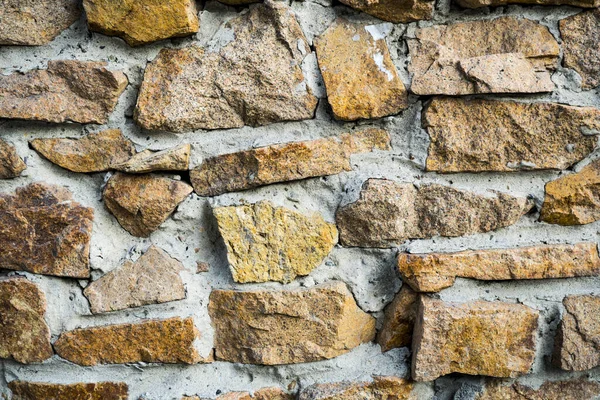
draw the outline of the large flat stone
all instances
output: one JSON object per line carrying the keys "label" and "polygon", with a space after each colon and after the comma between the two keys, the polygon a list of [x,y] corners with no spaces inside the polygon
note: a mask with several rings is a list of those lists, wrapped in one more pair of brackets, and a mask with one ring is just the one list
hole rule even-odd
{"label": "large flat stone", "polygon": [[512,384],[506,384],[500,381],[496,381],[487,383],[484,388],[473,400],[595,400],[600,394],[600,385],[598,382],[581,379],[576,380],[558,381],[549,381],[545,382],[537,388],[531,387],[517,382]]}
{"label": "large flat stone", "polygon": [[11,179],[19,176],[27,167],[23,160],[19,156],[14,146],[13,146],[1,139],[0,140],[0,179]]}
{"label": "large flat stone", "polygon": [[432,19],[434,6],[434,0],[341,0],[342,3],[365,13],[386,21],[397,23],[405,23],[422,20],[428,20]]}
{"label": "large flat stone", "polygon": [[418,294],[411,289],[408,285],[403,284],[400,291],[396,295],[391,303],[386,306],[384,313],[384,319],[383,324],[377,336],[377,341],[381,347],[382,352],[386,352],[394,348],[410,347],[412,340],[412,335],[417,312],[418,300]]}
{"label": "large flat stone", "polygon": [[[574,69],[582,78],[582,87],[585,89],[590,89],[600,85],[600,49],[597,44],[600,40],[600,10],[596,10],[583,12],[564,19],[559,22],[560,31],[563,42],[562,48],[564,52],[563,65],[568,68]],[[582,5],[572,4],[576,6],[600,7],[600,0],[589,0],[587,1],[574,1],[574,2],[588,4]]]}
{"label": "large flat stone", "polygon": [[50,400],[128,400],[128,387],[126,383],[116,382],[83,383],[67,384],[59,384],[35,382],[18,381],[14,380],[7,385],[13,394],[12,400],[42,400],[46,399]]}
{"label": "large flat stone", "polygon": [[371,400],[385,399],[396,400],[407,400],[416,399],[411,394],[414,385],[403,378],[393,377],[378,376],[373,378],[373,382],[351,382],[347,381],[335,383],[316,384],[303,389],[300,394],[299,400],[348,400],[352,399]]}

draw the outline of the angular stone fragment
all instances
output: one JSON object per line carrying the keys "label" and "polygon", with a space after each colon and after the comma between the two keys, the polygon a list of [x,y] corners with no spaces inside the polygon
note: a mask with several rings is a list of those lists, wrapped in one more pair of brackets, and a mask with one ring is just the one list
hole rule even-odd
{"label": "angular stone fragment", "polygon": [[153,232],[173,213],[176,208],[193,190],[191,186],[183,182],[177,180],[149,175],[132,175],[117,173],[111,177],[107,183],[103,193],[105,205],[116,218],[122,227],[134,236],[147,237]]}
{"label": "angular stone fragment", "polygon": [[340,19],[314,41],[319,65],[326,87],[328,100],[337,119],[352,121],[360,119],[378,118],[398,113],[408,107],[407,92],[398,75],[389,53],[387,45],[375,26],[352,24],[345,20]]}
{"label": "angular stone fragment", "polygon": [[484,375],[496,377],[516,377],[529,371],[534,361],[539,312],[524,305],[498,302],[479,301],[461,304],[445,302],[421,296],[413,337],[412,378],[417,381],[431,381],[440,376],[455,372],[472,375]]}
{"label": "angular stone fragment", "polygon": [[470,100],[445,97],[437,97],[432,100],[423,113],[423,127],[426,128],[431,139],[426,164],[426,170],[447,173],[456,172],[511,171],[525,169],[529,170],[548,169],[566,169],[584,158],[594,150],[598,139],[586,133],[600,129],[600,110],[592,107],[576,107],[553,103],[524,103],[476,99]]}
{"label": "angular stone fragment", "polygon": [[63,333],[54,344],[55,350],[60,357],[77,364],[85,366],[91,366],[99,364],[118,364],[139,362],[154,363],[176,363],[193,364],[209,360],[203,360],[194,346],[194,341],[199,338],[199,333],[195,327],[192,318],[171,318],[163,320],[153,320],[132,324],[111,325],[99,327],[78,329]]}
{"label": "angular stone fragment", "polygon": [[[459,0],[455,1],[462,7],[469,8],[477,8],[493,6],[502,6],[510,4],[526,4],[547,6],[568,5],[576,7],[589,8],[593,8],[600,7],[600,1],[596,0]],[[564,41],[564,34],[563,39]]]}
{"label": "angular stone fragment", "polygon": [[560,381],[549,381],[545,382],[537,389],[518,383],[514,383],[510,385],[506,385],[501,382],[496,382],[488,383],[482,392],[476,396],[474,400],[595,400],[600,394],[600,385],[598,382],[579,379],[578,380]]}
{"label": "angular stone fragment", "polygon": [[43,45],[48,43],[80,18],[81,12],[79,0],[53,0],[49,1],[29,0],[1,0],[0,5],[0,45]]}
{"label": "angular stone fragment", "polygon": [[253,188],[279,182],[283,182],[335,174],[352,170],[349,157],[355,153],[364,153],[377,149],[386,150],[390,148],[390,137],[386,131],[378,129],[369,129],[353,134],[344,134],[340,136],[301,142],[273,145],[241,152],[226,154],[210,158],[189,173],[195,192],[202,196],[213,196],[225,193]]}
{"label": "angular stone fragment", "polygon": [[16,278],[0,279],[0,338],[0,358],[11,358],[18,362],[26,364],[43,362],[54,354],[50,342],[50,330],[44,319],[46,308],[46,299],[44,293],[33,283],[24,278]]}
{"label": "angular stone fragment", "polygon": [[126,383],[116,382],[83,383],[69,384],[60,384],[19,381],[12,381],[7,385],[13,394],[12,400],[40,400],[44,399],[61,400],[128,400],[128,387]]}
{"label": "angular stone fragment", "polygon": [[418,301],[418,294],[413,291],[408,285],[403,284],[400,291],[393,300],[385,309],[383,325],[377,336],[377,342],[380,344],[382,352],[386,352],[394,348],[406,347],[411,345],[412,341],[412,334],[417,311]]}
{"label": "angular stone fragment", "polygon": [[[587,11],[561,20],[559,24],[563,45],[564,52],[563,65],[568,68],[574,69],[582,78],[582,88],[589,89],[596,87],[600,85],[600,46],[597,45],[600,41],[600,10],[597,9],[592,11]],[[600,0],[589,0],[589,7],[600,7]]]}
{"label": "angular stone fragment", "polygon": [[23,74],[18,72],[8,75],[0,75],[0,118],[32,120],[60,123],[69,121],[81,123],[89,123],[104,124],[115,107],[119,97],[127,85],[128,81],[125,75],[119,71],[113,72],[105,68],[106,62],[87,62],[71,60],[63,61],[49,61],[47,70],[33,70]]}
{"label": "angular stone fragment", "polygon": [[116,169],[123,172],[132,173],[145,173],[155,171],[187,171],[189,168],[189,163],[191,148],[191,144],[183,144],[173,148],[157,151],[145,150],[135,155],[127,161],[114,167]]}
{"label": "angular stone fragment", "polygon": [[221,360],[234,362],[273,365],[308,362],[332,358],[345,353],[362,343],[370,341],[375,337],[375,319],[360,309],[344,283],[337,281],[323,284],[307,289],[298,289],[279,291],[245,291],[215,290],[210,294],[209,312],[215,332],[216,357]]}
{"label": "angular stone fragment", "polygon": [[404,282],[408,283],[415,290],[421,292],[436,292],[453,285],[456,277],[470,278],[484,280],[541,279],[600,275],[600,262],[596,243],[581,243],[574,245],[551,245],[506,249],[481,250],[452,253],[410,254],[401,253],[398,257],[398,269]]}
{"label": "angular stone fragment", "polygon": [[509,226],[517,222],[521,216],[532,208],[532,204],[524,198],[518,198],[499,192],[488,195],[481,195],[436,184],[422,185],[418,187],[411,183],[398,183],[383,179],[370,179],[364,183],[358,200],[338,209],[336,216],[336,224],[340,233],[340,242],[345,246],[372,247],[389,247],[395,243],[400,243],[408,239],[418,239],[439,236],[454,237],[490,231]]}
{"label": "angular stone fragment", "polygon": [[141,2],[130,0],[115,2],[111,0],[84,0],[83,4],[85,9],[88,23],[90,30],[113,36],[118,36],[122,38],[131,46],[137,46],[168,38],[187,36],[199,31],[198,10],[195,0],[148,0]]}
{"label": "angular stone fragment", "polygon": [[555,350],[552,362],[563,370],[576,371],[584,371],[600,365],[600,297],[588,295],[569,296],[562,299],[565,310],[555,340]]}
{"label": "angular stone fragment", "polygon": [[0,268],[50,275],[78,278],[86,278],[90,277],[89,249],[93,223],[93,209],[84,207],[72,200],[72,195],[66,188],[42,183],[33,183],[27,186],[18,188],[15,195],[0,194]]}
{"label": "angular stone fragment", "polygon": [[408,71],[414,74],[411,89],[413,93],[420,95],[432,95],[436,94],[459,95],[482,93],[531,93],[552,91],[554,86],[550,79],[550,71],[555,69],[559,54],[559,46],[547,27],[530,20],[507,17],[501,17],[497,19],[465,22],[423,28],[416,30],[416,38],[408,40],[411,58]]}
{"label": "angular stone fragment", "polygon": [[600,219],[600,161],[595,161],[583,168],[580,172],[567,175],[553,181],[547,183],[545,187],[545,196],[540,215],[540,220],[549,223],[563,225],[581,225],[591,223]]}
{"label": "angular stone fragment", "polygon": [[282,121],[312,119],[318,100],[308,90],[300,64],[311,49],[291,10],[284,3],[267,0],[247,13],[228,21],[223,28],[223,36],[231,38],[226,44],[215,43],[213,48],[204,49],[194,46],[182,49],[163,49],[158,56],[146,69],[134,116],[137,123],[145,129],[164,130],[178,132],[199,129],[222,129],[240,127],[246,125],[257,126]]}
{"label": "angular stone fragment", "polygon": [[318,214],[307,216],[282,207],[274,207],[270,201],[262,201],[252,205],[221,207],[213,209],[221,235],[227,248],[227,255],[234,281],[241,283],[275,281],[289,283],[298,276],[308,275],[313,269],[319,265],[337,243],[337,230],[334,224],[328,223]]}
{"label": "angular stone fragment", "polygon": [[346,381],[337,383],[316,384],[308,387],[300,393],[299,400],[347,400],[351,399],[372,400],[388,399],[392,400],[410,400],[415,398],[411,396],[413,384],[404,379],[396,377],[385,377],[379,376],[373,378],[373,382],[350,382]]}
{"label": "angular stone fragment", "polygon": [[35,139],[30,141],[30,145],[43,156],[52,162],[70,171],[82,173],[100,172],[109,170],[115,166],[128,160],[135,154],[135,148],[132,142],[124,137],[119,129],[112,129],[90,134],[80,139],[59,138]]}
{"label": "angular stone fragment", "polygon": [[17,177],[27,168],[25,163],[18,155],[16,151],[15,147],[4,141],[0,139],[0,179],[9,179]]}
{"label": "angular stone fragment", "polygon": [[430,20],[433,14],[434,4],[434,0],[341,0],[342,3],[365,13],[386,21],[397,23],[405,23],[422,20]]}
{"label": "angular stone fragment", "polygon": [[103,313],[151,304],[163,303],[182,299],[186,297],[185,287],[179,273],[184,269],[181,263],[156,246],[151,246],[144,255],[135,262],[127,261],[120,267],[88,285],[84,291],[85,296],[89,299],[92,313]]}

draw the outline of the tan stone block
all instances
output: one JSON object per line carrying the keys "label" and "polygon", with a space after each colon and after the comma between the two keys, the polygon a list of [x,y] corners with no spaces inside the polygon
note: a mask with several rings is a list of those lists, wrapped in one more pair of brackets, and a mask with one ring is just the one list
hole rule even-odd
{"label": "tan stone block", "polygon": [[191,149],[191,144],[183,144],[178,146],[160,151],[145,150],[135,155],[125,162],[114,166],[115,169],[127,173],[146,173],[156,171],[187,171],[189,168]]}
{"label": "tan stone block", "polygon": [[[598,46],[600,39],[600,10],[596,10],[586,11],[564,19],[559,22],[560,31],[563,42],[563,49],[564,53],[563,64],[565,67],[573,69],[582,77],[582,89],[590,89],[600,85],[600,49]],[[575,0],[574,3],[582,3],[588,5],[573,5],[582,7],[600,7],[600,1],[596,0]]]}
{"label": "tan stone block", "polygon": [[600,394],[600,384],[596,382],[582,379],[577,380],[561,381],[549,381],[545,382],[538,388],[530,387],[520,383],[515,383],[507,385],[499,381],[492,382],[487,384],[484,389],[474,400],[579,400],[595,400]]}

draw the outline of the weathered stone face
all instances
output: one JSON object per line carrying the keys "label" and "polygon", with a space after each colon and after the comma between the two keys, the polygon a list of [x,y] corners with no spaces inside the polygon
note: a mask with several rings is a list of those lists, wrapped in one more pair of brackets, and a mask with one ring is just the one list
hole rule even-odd
{"label": "weathered stone face", "polygon": [[78,329],[63,333],[55,343],[54,348],[59,356],[76,364],[87,366],[91,366],[99,364],[118,364],[139,362],[154,363],[174,363],[193,364],[207,360],[203,360],[194,346],[194,341],[199,337],[199,333],[195,327],[192,318],[171,318],[163,320],[151,320],[139,323],[112,325],[99,327]]}
{"label": "weathered stone face", "polygon": [[[456,1],[461,7],[470,8],[477,8],[493,6],[501,6],[511,4],[525,4],[549,6],[562,5],[568,5],[576,7],[589,8],[595,8],[600,6],[600,2],[597,0],[458,0]],[[564,41],[564,34],[563,39]]]}
{"label": "weathered stone face", "polygon": [[416,31],[416,38],[408,40],[411,58],[408,70],[414,74],[411,89],[413,93],[420,95],[433,95],[437,94],[458,95],[481,93],[531,93],[553,91],[554,85],[550,79],[550,70],[555,69],[559,53],[559,45],[546,27],[530,20],[511,17],[502,17],[498,19],[456,23],[423,28]]}
{"label": "weathered stone face", "polygon": [[0,279],[0,338],[0,358],[11,358],[18,362],[26,364],[43,362],[54,354],[50,342],[50,331],[44,319],[46,308],[46,301],[44,293],[33,283],[23,278]]}
{"label": "weathered stone face", "polygon": [[83,4],[85,9],[90,30],[99,32],[107,35],[122,37],[130,46],[137,46],[168,38],[175,37],[187,36],[197,32],[199,28],[198,11],[195,0],[152,0],[141,2],[130,0],[116,2],[109,0],[84,0]]}
{"label": "weathered stone face", "polygon": [[369,129],[353,134],[344,134],[338,137],[327,138],[269,146],[236,153],[225,154],[207,159],[189,173],[195,192],[202,196],[213,196],[229,192],[248,189],[279,182],[283,182],[335,174],[352,170],[349,157],[355,153],[364,153],[377,149],[386,150],[390,148],[390,136],[386,131],[378,129]]}
{"label": "weathered stone face", "polygon": [[234,281],[241,283],[275,281],[289,283],[298,276],[308,275],[313,269],[319,265],[337,243],[337,230],[334,224],[328,223],[318,214],[307,216],[282,207],[274,207],[270,201],[262,201],[252,205],[221,207],[215,208],[213,211],[218,223],[219,230],[227,248],[228,258]]}
{"label": "weathered stone face", "polygon": [[407,347],[411,345],[412,341],[412,334],[417,311],[418,301],[418,294],[413,291],[408,285],[404,284],[394,299],[385,309],[383,325],[377,336],[377,342],[380,344],[382,352],[386,352],[394,348]]}
{"label": "weathered stone face", "polygon": [[15,147],[4,141],[0,139],[0,179],[9,179],[17,177],[24,171],[27,167],[23,160],[19,157],[16,151]]}
{"label": "weathered stone face", "polygon": [[455,278],[460,277],[484,280],[541,279],[600,275],[600,262],[596,243],[581,243],[574,245],[552,245],[505,249],[466,251],[454,253],[398,254],[398,269],[404,282],[408,283],[415,290],[421,292],[436,292],[453,285]]}
{"label": "weathered stone face", "polygon": [[283,4],[267,0],[265,3],[228,22],[225,27],[234,39],[218,50],[204,49],[193,46],[182,49],[163,49],[146,70],[137,103],[134,118],[141,128],[179,132],[197,129],[222,129],[240,127],[245,125],[258,126],[280,121],[299,120],[312,118],[318,101],[307,88],[300,65],[310,48],[302,31],[290,9]]}
{"label": "weathered stone face", "polygon": [[[217,396],[216,400],[285,400],[294,400],[296,396],[285,392],[279,388],[272,387],[270,388],[263,388],[256,391],[252,395],[248,392],[232,392]],[[191,400],[198,399],[198,397],[193,397],[195,398],[190,398]]]}
{"label": "weathered stone face", "polygon": [[406,90],[397,73],[384,38],[379,38],[377,28],[372,26],[353,24],[345,20],[340,19],[314,41],[319,65],[326,87],[328,100],[337,119],[348,121],[363,119],[378,118],[398,113],[408,106]]}
{"label": "weathered stone face", "polygon": [[13,119],[34,120],[58,123],[70,121],[74,122],[104,124],[115,107],[119,97],[127,85],[128,81],[125,75],[119,71],[108,71],[104,62],[88,62],[69,60],[62,61],[49,61],[47,70],[33,70],[26,73],[15,73],[8,75],[0,75],[0,118]]}
{"label": "weathered stone face", "polygon": [[215,332],[215,346],[217,358],[225,361],[269,365],[275,365],[308,362],[332,358],[345,353],[362,343],[370,341],[375,337],[375,319],[361,310],[343,282],[331,282],[308,289],[299,289],[280,291],[241,291],[215,290],[210,294],[209,312]]}
{"label": "weathered stone face", "polygon": [[84,173],[107,171],[115,166],[128,160],[135,154],[135,147],[132,142],[124,137],[119,129],[112,129],[90,134],[80,139],[56,138],[30,140],[31,146],[43,156],[52,162],[70,171]]}
{"label": "weathered stone face", "polygon": [[545,196],[540,215],[540,220],[547,223],[563,225],[581,225],[591,223],[600,219],[600,161],[595,161],[583,168],[580,172],[567,175],[553,181],[547,183],[545,187]]}
{"label": "weathered stone face", "polygon": [[150,175],[130,175],[118,173],[110,178],[106,185],[103,195],[106,206],[117,219],[120,225],[132,235],[140,237],[147,237],[153,232],[173,213],[176,208],[193,190],[191,186],[181,181]]}
{"label": "weathered stone face", "polygon": [[336,383],[316,384],[308,387],[301,392],[299,400],[344,400],[351,399],[374,400],[384,399],[397,400],[407,400],[412,399],[411,392],[413,388],[413,384],[403,379],[395,377],[374,377],[372,382],[342,382]]}
{"label": "weathered stone face", "polygon": [[179,274],[184,268],[180,262],[172,258],[163,250],[155,246],[151,246],[144,255],[135,262],[127,261],[119,268],[106,274],[86,287],[84,293],[90,302],[91,313],[103,313],[151,304],[162,303],[183,299],[186,297],[185,287]]}
{"label": "weathered stone face", "polygon": [[[600,40],[600,11],[596,9],[592,11],[587,11],[561,20],[559,24],[563,45],[564,52],[563,65],[568,68],[574,69],[582,78],[582,88],[586,89],[590,89],[600,85],[600,50],[597,45]],[[600,7],[600,1],[596,0],[589,0],[590,4],[587,7]]]}
{"label": "weathered stone face", "polygon": [[81,14],[80,2],[76,0],[53,0],[49,1],[27,0],[2,0],[0,8],[0,45],[43,45],[48,43],[77,20]]}
{"label": "weathered stone face", "polygon": [[8,385],[13,394],[12,400],[39,400],[43,399],[62,400],[128,400],[128,384],[117,382],[79,383],[73,384],[57,384],[19,381],[12,381]]}
{"label": "weathered stone face", "polygon": [[78,278],[88,278],[90,274],[89,259],[89,250],[93,221],[93,209],[84,207],[72,200],[72,195],[66,188],[42,183],[34,183],[17,189],[14,195],[0,194],[0,268],[50,275]]}
{"label": "weathered stone face", "polygon": [[342,3],[383,20],[396,23],[405,23],[422,20],[431,20],[433,13],[434,1],[430,0],[341,0]]}
{"label": "weathered stone face", "polygon": [[509,171],[547,169],[566,169],[590,154],[596,147],[597,137],[583,134],[586,130],[600,130],[600,110],[592,107],[575,107],[552,103],[521,103],[509,101],[473,100],[440,97],[434,99],[426,108],[423,114],[423,126],[427,131],[431,139],[426,164],[427,170],[446,173],[458,172]]}
{"label": "weathered stone face", "polygon": [[459,190],[450,187],[434,184],[424,185],[417,187],[410,183],[401,183],[380,179],[369,179],[363,186],[359,199],[355,202],[339,208],[336,215],[336,224],[340,233],[340,243],[345,246],[372,247],[389,247],[395,243],[400,243],[408,239],[425,238],[437,236],[455,237],[475,233],[492,231],[513,224],[533,206],[526,199],[513,197],[503,193],[494,193],[491,197]]}
{"label": "weathered stone face", "polygon": [[525,399],[530,400],[595,400],[600,394],[600,384],[596,382],[579,379],[580,380],[562,381],[549,381],[544,383],[537,389],[532,388],[519,383],[515,383],[511,385],[505,385],[500,382],[492,382],[486,385],[484,389],[474,400],[521,400]]}
{"label": "weathered stone face", "polygon": [[471,375],[484,375],[496,377],[515,377],[529,372],[535,357],[535,346],[539,312],[523,305],[498,302],[489,302],[479,301],[461,304],[449,303],[421,296],[413,337],[412,376],[415,381],[432,381],[440,376],[456,372]]}
{"label": "weathered stone face", "polygon": [[563,303],[565,309],[561,323],[555,339],[555,350],[553,358],[553,362],[563,370],[576,371],[581,371],[590,369],[600,365],[600,297],[588,295],[570,296],[564,298]]}
{"label": "weathered stone face", "polygon": [[157,151],[145,150],[135,155],[125,162],[114,167],[118,170],[129,173],[145,173],[155,171],[188,171],[191,149],[191,144],[183,144],[173,148]]}

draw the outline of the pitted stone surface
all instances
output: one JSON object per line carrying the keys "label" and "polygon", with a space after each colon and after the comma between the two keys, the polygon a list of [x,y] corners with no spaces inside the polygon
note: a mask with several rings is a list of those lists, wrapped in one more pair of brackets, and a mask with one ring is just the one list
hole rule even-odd
{"label": "pitted stone surface", "polygon": [[[559,24],[563,44],[564,54],[563,65],[568,68],[574,69],[582,78],[582,85],[583,89],[590,89],[600,85],[600,49],[598,45],[600,38],[600,10],[597,9],[592,11],[587,11],[561,20]],[[587,7],[600,7],[600,1],[590,1]]]}
{"label": "pitted stone surface", "polygon": [[118,382],[78,383],[74,384],[57,384],[37,382],[11,381],[8,385],[13,394],[12,400],[41,400],[45,399],[52,400],[128,400],[128,388],[127,384]]}
{"label": "pitted stone surface", "polygon": [[9,179],[17,177],[24,171],[27,167],[23,160],[19,156],[14,146],[0,139],[0,179]]}

